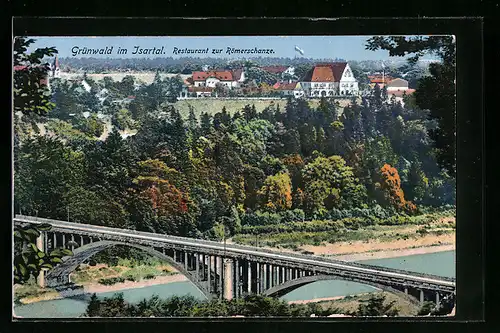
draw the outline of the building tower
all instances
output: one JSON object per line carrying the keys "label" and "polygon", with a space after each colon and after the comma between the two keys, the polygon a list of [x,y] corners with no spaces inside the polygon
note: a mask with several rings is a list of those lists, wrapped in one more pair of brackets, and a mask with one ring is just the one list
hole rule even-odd
{"label": "building tower", "polygon": [[52,67],[52,77],[56,78],[60,77],[60,72],[58,56],[56,54]]}

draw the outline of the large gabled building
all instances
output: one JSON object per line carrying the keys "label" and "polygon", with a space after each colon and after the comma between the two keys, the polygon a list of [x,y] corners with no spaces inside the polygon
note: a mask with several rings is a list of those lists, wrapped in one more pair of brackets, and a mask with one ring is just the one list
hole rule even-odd
{"label": "large gabled building", "polygon": [[354,76],[347,62],[335,62],[331,63],[317,64],[310,70],[306,74],[301,81],[301,86],[304,91],[306,97],[330,97],[335,96],[358,95],[359,91],[358,82]]}

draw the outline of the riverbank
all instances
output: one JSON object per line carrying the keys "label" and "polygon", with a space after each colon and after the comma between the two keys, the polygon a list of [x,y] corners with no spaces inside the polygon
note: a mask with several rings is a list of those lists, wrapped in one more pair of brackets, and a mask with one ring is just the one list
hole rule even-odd
{"label": "riverbank", "polygon": [[448,244],[446,245],[424,246],[420,247],[389,250],[385,250],[373,251],[358,253],[346,254],[330,256],[335,259],[347,261],[359,261],[375,259],[379,259],[394,258],[404,256],[427,254],[449,251],[455,251],[455,244]]}
{"label": "riverbank", "polygon": [[[173,274],[175,275],[162,276],[158,276],[152,279],[136,281],[128,281],[111,285],[103,285],[96,283],[83,284],[83,289],[74,293],[73,296],[97,293],[118,292],[130,289],[135,289],[158,285],[162,285],[177,282],[181,282],[189,280],[184,275],[180,274]],[[66,298],[59,292],[50,290],[48,291],[37,295],[24,297],[19,299],[19,304],[29,304],[38,302]]]}
{"label": "riverbank", "polygon": [[144,280],[136,281],[127,281],[110,285],[108,286],[96,283],[91,283],[83,286],[84,288],[84,293],[101,293],[141,288],[155,285],[172,283],[175,282],[181,282],[189,280],[183,275],[181,274],[176,274],[174,275],[162,276],[158,276],[153,279]]}

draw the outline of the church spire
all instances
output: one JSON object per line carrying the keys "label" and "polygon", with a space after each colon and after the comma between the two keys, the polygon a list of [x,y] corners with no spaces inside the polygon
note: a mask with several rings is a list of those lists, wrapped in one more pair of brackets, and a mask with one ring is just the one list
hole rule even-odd
{"label": "church spire", "polygon": [[57,54],[56,54],[53,65],[54,70],[59,69],[59,62]]}

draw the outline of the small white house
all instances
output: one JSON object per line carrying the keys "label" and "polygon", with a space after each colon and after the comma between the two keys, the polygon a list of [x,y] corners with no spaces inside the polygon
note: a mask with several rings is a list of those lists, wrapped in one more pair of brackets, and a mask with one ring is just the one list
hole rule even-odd
{"label": "small white house", "polygon": [[295,67],[289,66],[291,67],[289,67],[282,73],[286,74],[293,75],[291,76],[295,75]]}
{"label": "small white house", "polygon": [[90,92],[91,90],[91,86],[84,80],[82,80],[81,83],[86,92]]}
{"label": "small white house", "polygon": [[300,98],[305,96],[305,92],[303,88],[302,87],[300,82],[297,82],[297,83],[294,90],[293,89],[293,94],[295,98]]}

